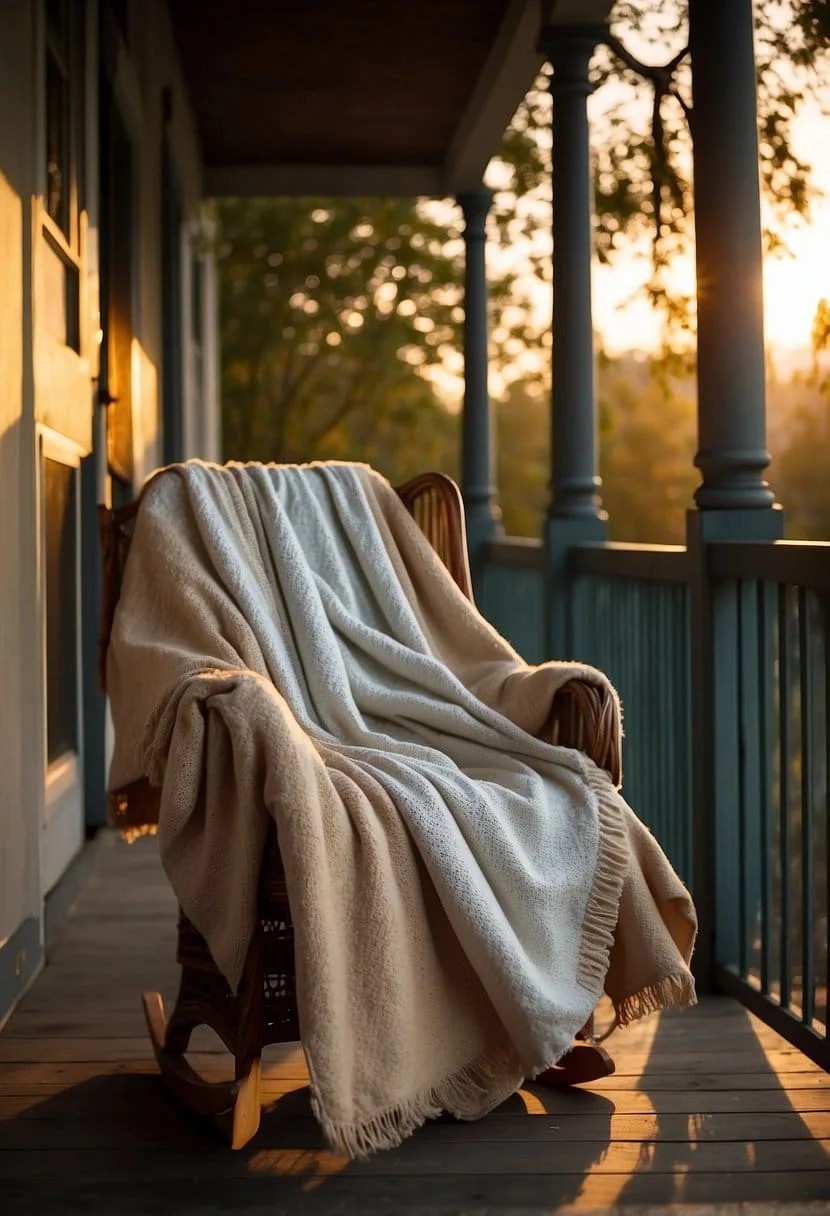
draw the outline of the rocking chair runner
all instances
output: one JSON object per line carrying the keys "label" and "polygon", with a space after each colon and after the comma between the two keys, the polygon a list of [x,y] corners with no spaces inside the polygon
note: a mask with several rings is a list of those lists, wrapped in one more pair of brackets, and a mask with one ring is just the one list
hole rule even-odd
{"label": "rocking chair runner", "polygon": [[[153,1047],[166,1087],[181,1104],[195,1114],[229,1119],[231,1147],[240,1148],[256,1133],[260,1118],[261,1052],[266,1045],[300,1040],[295,987],[294,934],[276,831],[271,828],[260,879],[259,918],[236,996],[215,965],[205,941],[180,909],[177,958],[181,968],[180,988],[174,1009],[167,1022],[160,993],[145,993],[142,1000]],[[472,601],[472,588],[465,536],[463,505],[457,484],[441,473],[426,473],[398,488],[398,494],[465,595]],[[558,694],[546,734],[550,741],[583,750],[618,783],[620,771],[616,704],[597,688],[573,679]],[[132,530],[141,498],[121,510],[98,509],[104,565],[104,590],[100,670],[102,685],[106,688],[106,656]],[[110,794],[110,820],[129,835],[151,830],[158,821],[160,791],[142,780]],[[212,1027],[235,1058],[235,1082],[207,1083],[184,1059],[193,1029],[202,1024]],[[551,1084],[567,1085],[593,1080],[614,1071],[610,1057],[597,1045],[581,1042],[541,1078]],[[590,1023],[578,1037],[590,1038]]]}

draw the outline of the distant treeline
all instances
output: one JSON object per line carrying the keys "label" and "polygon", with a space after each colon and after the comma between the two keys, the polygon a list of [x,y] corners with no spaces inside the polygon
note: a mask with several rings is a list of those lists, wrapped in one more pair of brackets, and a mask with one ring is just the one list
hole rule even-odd
{"label": "distant treeline", "polygon": [[[598,377],[600,456],[603,503],[609,514],[612,539],[632,542],[682,544],[685,539],[685,512],[693,503],[693,493],[701,478],[693,463],[696,446],[696,386],[692,376],[684,375],[656,360],[623,356],[601,358]],[[816,367],[770,376],[767,391],[768,443],[773,459],[767,477],[785,511],[786,535],[793,539],[830,540],[830,385]],[[497,406],[498,474],[500,500],[506,532],[516,535],[537,536],[549,491],[549,408],[545,396],[531,396],[515,385],[509,398]]]}

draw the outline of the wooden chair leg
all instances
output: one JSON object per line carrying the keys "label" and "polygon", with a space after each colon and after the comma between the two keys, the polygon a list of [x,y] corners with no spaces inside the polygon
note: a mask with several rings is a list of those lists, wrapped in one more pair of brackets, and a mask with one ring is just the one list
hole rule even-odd
{"label": "wooden chair leg", "polygon": [[262,926],[258,924],[251,940],[240,985],[235,1064],[238,1092],[234,1108],[230,1139],[232,1149],[240,1149],[254,1136],[259,1127],[261,1115],[261,1056],[263,1048],[264,992],[263,978],[264,960],[264,938]]}
{"label": "wooden chair leg", "polygon": [[253,1136],[259,1127],[261,1108],[261,1059],[257,1057],[241,1067],[237,1063],[237,1078],[229,1082],[208,1082],[193,1069],[182,1053],[166,1046],[167,1026],[162,996],[157,992],[145,992],[142,997],[145,1018],[154,1052],[165,1089],[185,1110],[198,1117],[214,1119],[225,1131],[233,1149],[242,1148]]}
{"label": "wooden chair leg", "polygon": [[246,1070],[237,1069],[237,1095],[234,1107],[230,1138],[232,1150],[242,1149],[253,1137],[259,1128],[261,1116],[261,1056],[249,1062]]}
{"label": "wooden chair leg", "polygon": [[573,1046],[557,1064],[538,1075],[534,1080],[538,1083],[546,1086],[559,1087],[581,1084],[604,1078],[615,1072],[615,1064],[609,1054],[602,1048],[596,1045],[577,1041]]}

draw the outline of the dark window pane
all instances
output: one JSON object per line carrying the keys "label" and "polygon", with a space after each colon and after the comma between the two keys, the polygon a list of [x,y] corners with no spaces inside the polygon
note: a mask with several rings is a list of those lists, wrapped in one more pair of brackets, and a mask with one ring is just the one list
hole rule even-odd
{"label": "dark window pane", "polygon": [[121,34],[125,42],[129,42],[127,0],[110,0],[110,7]]}
{"label": "dark window pane", "polygon": [[68,27],[67,14],[67,0],[46,0],[46,8],[47,28],[49,36],[52,41],[60,51],[66,52]]}
{"label": "dark window pane", "polygon": [[200,257],[194,253],[191,270],[191,334],[194,345],[201,348],[203,336],[203,312],[204,274],[203,263]]}
{"label": "dark window pane", "polygon": [[102,172],[102,245],[106,253],[104,272],[103,327],[105,336],[102,367],[104,384],[111,399],[107,412],[108,459],[110,472],[128,482],[132,480],[133,466],[131,384],[134,267],[140,263],[133,207],[134,169],[134,149],[117,106],[107,89],[106,93],[104,162]]}
{"label": "dark window pane", "polygon": [[203,264],[201,258],[195,256],[192,263],[191,278],[191,345],[193,388],[196,415],[201,416],[203,409],[204,364],[202,312],[203,302]]}
{"label": "dark window pane", "polygon": [[48,49],[46,59],[46,117],[47,191],[46,204],[48,213],[65,234],[69,236],[69,128],[68,83],[52,51]]}
{"label": "dark window pane", "polygon": [[76,488],[77,470],[48,458],[44,462],[44,487],[46,587],[47,742],[47,755],[49,764],[68,751],[78,750],[77,694],[77,587]]}

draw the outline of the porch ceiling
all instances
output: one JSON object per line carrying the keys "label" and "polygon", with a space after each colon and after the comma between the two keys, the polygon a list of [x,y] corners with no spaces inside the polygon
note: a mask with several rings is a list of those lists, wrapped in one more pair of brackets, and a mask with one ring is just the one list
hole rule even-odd
{"label": "porch ceiling", "polygon": [[544,4],[536,0],[420,0],[416,3],[391,3],[387,0],[310,0],[302,4],[286,0],[169,0],[170,12],[201,140],[207,194],[441,194],[476,187],[513,113],[543,60],[536,47]]}

